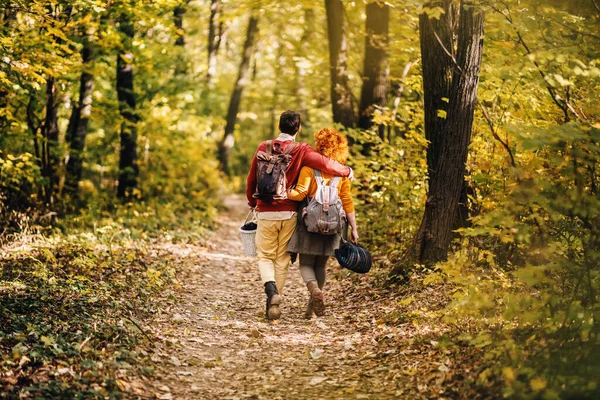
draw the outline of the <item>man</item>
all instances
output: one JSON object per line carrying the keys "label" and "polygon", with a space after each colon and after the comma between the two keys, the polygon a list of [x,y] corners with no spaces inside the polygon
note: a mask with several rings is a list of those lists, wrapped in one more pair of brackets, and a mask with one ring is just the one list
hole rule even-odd
{"label": "man", "polygon": [[[267,297],[266,308],[266,318],[272,320],[279,319],[281,315],[279,294],[283,289],[288,272],[290,256],[287,252],[288,244],[295,229],[297,220],[296,215],[297,203],[289,199],[268,201],[262,201],[253,197],[257,188],[257,153],[268,149],[265,141],[257,148],[247,180],[247,186],[246,193],[249,206],[258,208],[258,224],[256,239],[258,266]],[[291,187],[296,181],[302,167],[306,166],[338,176],[354,178],[352,169],[327,158],[318,153],[307,143],[295,143],[296,135],[301,131],[301,124],[300,113],[293,111],[286,111],[280,115],[279,129],[281,133],[272,143],[272,148],[277,149],[284,154],[289,145],[293,147],[289,152],[291,158],[286,171],[287,188]]]}

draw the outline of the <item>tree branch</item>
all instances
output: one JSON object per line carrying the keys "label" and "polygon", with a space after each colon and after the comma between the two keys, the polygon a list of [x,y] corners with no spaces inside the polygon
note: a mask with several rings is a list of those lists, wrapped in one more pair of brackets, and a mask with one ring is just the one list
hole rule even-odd
{"label": "tree branch", "polygon": [[[555,90],[548,82],[546,79],[546,74],[541,67],[538,62],[534,59],[532,61],[545,83],[547,89],[554,103],[563,111],[565,118],[565,122],[570,122],[570,117],[568,113],[569,109],[566,103],[562,104],[559,100]],[[516,31],[519,43],[523,46],[527,55],[533,54],[525,42],[520,32],[517,29]]]}
{"label": "tree branch", "polygon": [[564,23],[565,22],[558,21],[552,18],[548,18],[548,20],[565,28],[572,32],[582,36],[587,36],[593,38],[597,40],[600,40],[600,36],[590,33],[580,31]]}
{"label": "tree branch", "polygon": [[596,2],[596,0],[592,0],[592,3],[595,8],[598,12],[599,14],[600,12],[600,7]]}
{"label": "tree branch", "polygon": [[507,151],[510,158],[512,167],[516,168],[517,167],[513,153],[508,144],[508,143],[502,140],[499,135],[498,135],[492,120],[483,103],[478,100],[478,102],[482,111],[483,116],[487,123],[490,129],[493,136]]}
{"label": "tree branch", "polygon": [[461,73],[463,72],[461,67],[460,66],[457,62],[455,57],[454,56],[444,45],[438,35],[437,32],[433,31],[433,33],[436,39],[446,54],[450,57],[453,62],[455,66]]}
{"label": "tree branch", "polygon": [[[400,81],[401,82],[398,88],[394,102],[394,106],[392,114],[391,121],[394,122],[396,118],[397,112],[401,98],[401,96],[404,90],[404,81],[409,72],[411,68],[417,64],[420,61],[418,60],[408,62],[405,67],[401,76]],[[389,128],[391,129],[391,124]]]}
{"label": "tree branch", "polygon": [[[538,62],[534,59],[532,61],[545,83],[546,88],[550,95],[553,101],[563,113],[565,122],[569,122],[570,119],[569,110],[579,119],[581,119],[579,115],[571,105],[568,100],[561,100],[556,91],[548,82],[546,78],[546,74]],[[500,14],[512,25],[514,26],[514,22],[510,14],[510,8],[504,1],[499,2],[507,8],[508,15],[493,5],[493,3],[487,3],[488,7]],[[530,55],[533,53],[525,42],[520,32],[515,28],[518,40],[517,42],[525,49],[526,55]]]}

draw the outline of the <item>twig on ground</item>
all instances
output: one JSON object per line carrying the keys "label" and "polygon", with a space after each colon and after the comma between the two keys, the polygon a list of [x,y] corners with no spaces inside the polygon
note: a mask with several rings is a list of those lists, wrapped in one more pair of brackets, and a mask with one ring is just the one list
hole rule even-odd
{"label": "twig on ground", "polygon": [[[151,338],[141,326],[137,323],[135,321],[133,318],[133,315],[132,317],[128,317],[128,316],[122,314],[122,316],[134,324],[147,339],[152,343],[156,342]],[[132,314],[131,312],[130,310],[130,314]]]}

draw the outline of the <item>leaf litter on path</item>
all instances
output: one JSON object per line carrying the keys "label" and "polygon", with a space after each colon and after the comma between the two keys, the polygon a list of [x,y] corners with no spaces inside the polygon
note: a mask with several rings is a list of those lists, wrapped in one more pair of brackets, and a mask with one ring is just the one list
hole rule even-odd
{"label": "leaf litter on path", "polygon": [[173,294],[177,300],[165,315],[157,315],[153,327],[157,337],[166,338],[158,342],[156,352],[168,355],[159,359],[155,389],[177,399],[326,399],[467,398],[468,394],[449,384],[449,377],[458,372],[459,363],[446,361],[453,353],[443,351],[429,342],[439,340],[443,332],[438,327],[422,329],[413,323],[387,323],[386,318],[396,312],[399,298],[382,299],[366,278],[353,276],[332,263],[328,267],[326,316],[309,320],[303,318],[308,294],[299,274],[297,265],[291,265],[285,290],[282,294],[282,319],[271,322],[264,320],[264,290],[253,258],[245,257],[238,236],[237,228],[246,216],[245,200],[238,196],[231,196],[226,199],[228,210],[220,216],[220,226],[204,246],[189,244],[167,244],[172,256],[172,262],[178,265],[177,278],[182,286]]}

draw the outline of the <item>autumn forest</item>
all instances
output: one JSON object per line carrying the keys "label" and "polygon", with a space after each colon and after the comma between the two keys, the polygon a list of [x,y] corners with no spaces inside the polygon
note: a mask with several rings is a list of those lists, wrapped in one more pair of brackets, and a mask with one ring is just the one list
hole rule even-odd
{"label": "autumn forest", "polygon": [[[274,0],[0,0],[0,399],[108,399],[131,398],[182,399],[455,399],[592,399],[600,396],[600,94],[600,0],[363,0]],[[264,296],[255,258],[245,255],[238,229],[247,217],[246,179],[259,144],[280,135],[280,115],[288,109],[301,113],[301,129],[294,140],[315,145],[315,134],[324,128],[337,128],[348,140],[359,243],[372,255],[373,267],[364,275],[342,268],[333,256],[327,265],[326,314],[305,319],[306,291],[297,263],[291,264],[279,320],[265,319]]]}

